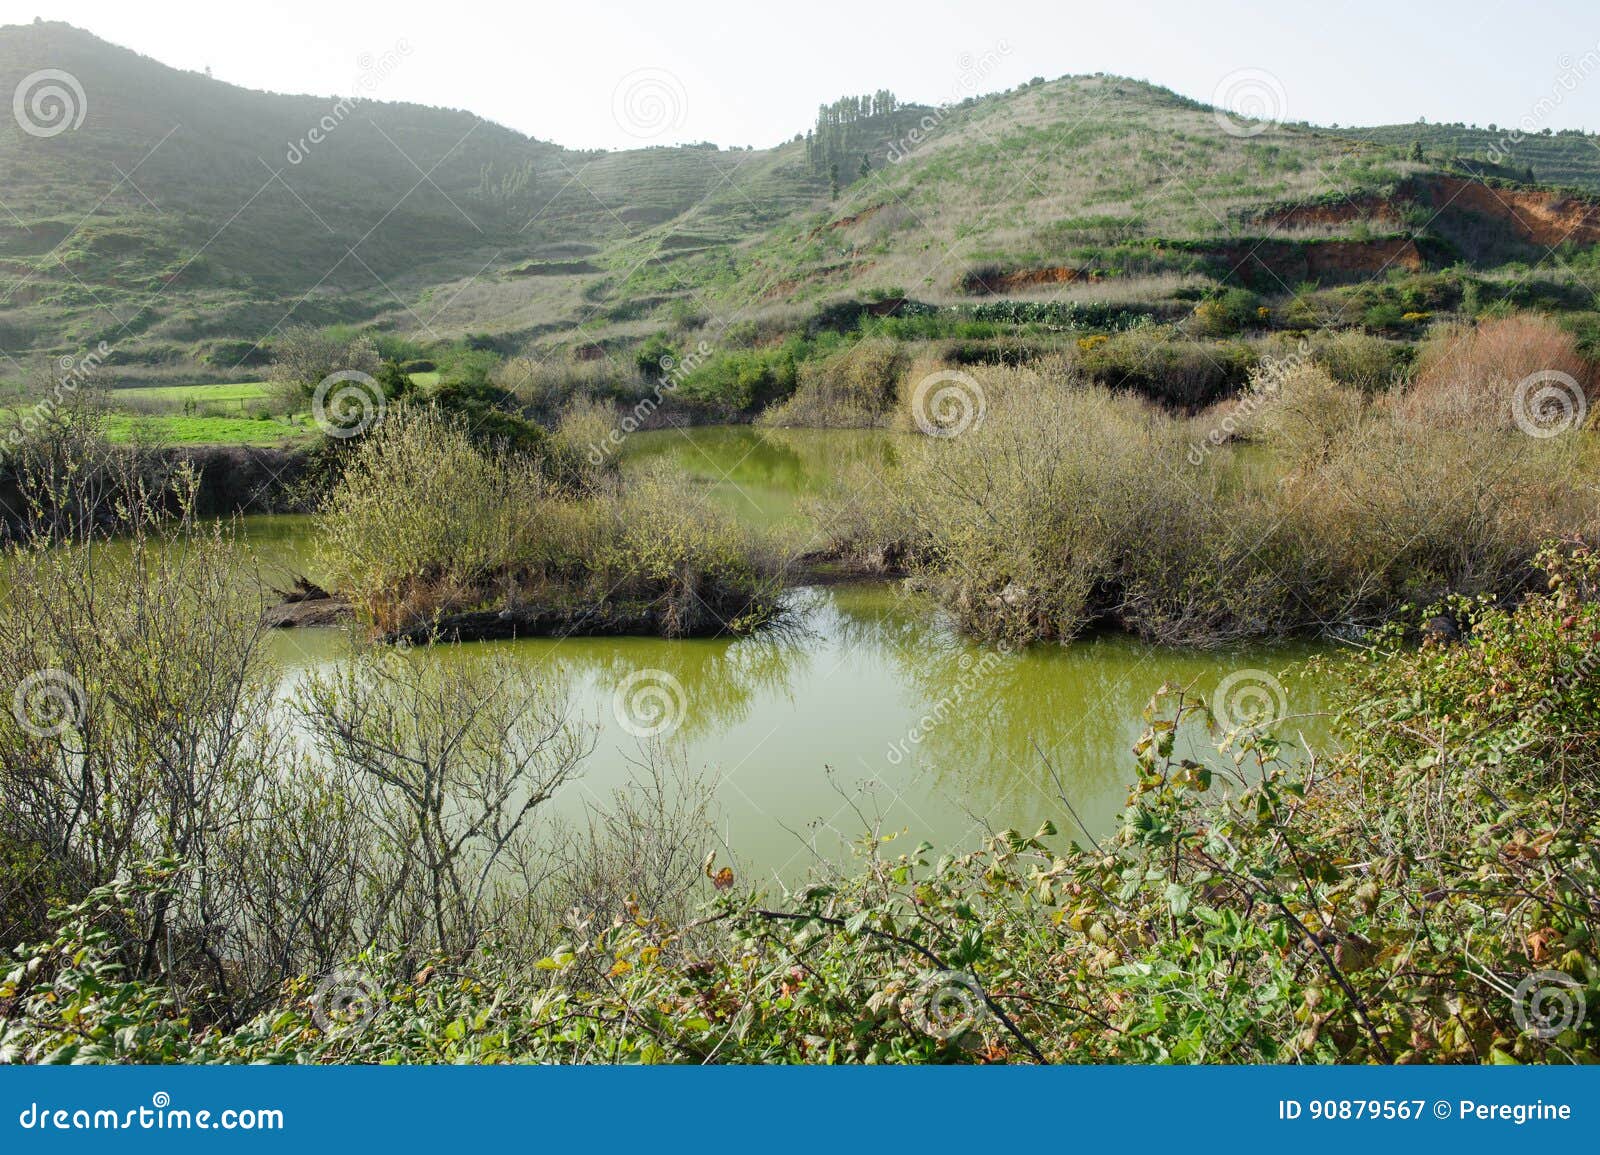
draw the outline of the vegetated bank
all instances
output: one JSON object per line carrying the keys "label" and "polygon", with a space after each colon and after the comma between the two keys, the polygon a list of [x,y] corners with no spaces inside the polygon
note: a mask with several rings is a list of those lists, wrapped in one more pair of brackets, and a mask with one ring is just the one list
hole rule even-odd
{"label": "vegetated bank", "polygon": [[[1297,752],[1266,717],[1233,715],[1170,689],[1130,759],[1128,809],[1104,843],[1073,827],[1069,786],[1035,833],[1006,831],[983,851],[944,857],[869,829],[859,864],[790,894],[753,893],[717,860],[705,786],[662,751],[647,751],[637,781],[578,828],[542,828],[540,806],[582,770],[589,739],[555,686],[501,664],[463,675],[395,647],[362,648],[312,674],[291,703],[318,756],[309,759],[285,737],[257,586],[222,529],[192,516],[184,492],[110,491],[71,458],[38,481],[53,516],[5,546],[11,610],[0,622],[0,661],[18,674],[21,708],[0,718],[9,939],[23,949],[0,991],[0,1056],[19,1061],[1018,1061],[1594,1061],[1600,1044],[1592,1017],[1561,1010],[1594,1002],[1597,982],[1600,561],[1578,540],[1595,476],[1582,471],[1583,428],[1533,438],[1515,427],[1516,349],[1553,353],[1530,328],[1449,334],[1402,392],[1368,397],[1311,363],[1259,381],[1260,403],[1187,424],[1041,368],[983,371],[984,421],[918,444],[881,515],[886,526],[933,488],[901,562],[982,633],[1071,636],[1112,578],[1136,628],[1212,637],[1289,611],[1244,606],[1215,567],[1228,517],[1277,501],[1244,523],[1306,595],[1367,615],[1439,581],[1450,596],[1395,615],[1347,665],[1339,752]],[[437,405],[400,400],[353,446],[324,513],[342,581],[374,624],[436,621],[487,596],[515,606],[569,595],[603,605],[607,581],[663,611],[750,587],[747,554],[664,478],[633,492],[574,450],[606,414],[574,410],[540,450],[510,456]],[[1219,463],[1226,447],[1201,434],[1243,424],[1287,463],[1282,484],[1258,486],[1247,457],[1217,469],[1200,493],[1152,481],[1180,450]],[[1462,392],[1453,365],[1490,356],[1503,371]],[[1219,738],[1216,757],[1179,757],[1179,732]],[[1214,533],[1191,545],[1190,517],[1214,505]],[[1568,540],[1529,557],[1526,542],[1553,526]],[[1304,487],[1319,519],[1297,524],[1290,502]],[[1415,628],[1443,616],[1454,625],[1418,647]],[[996,601],[960,595],[976,574]],[[1162,563],[1153,577],[1124,536]],[[115,529],[124,561],[99,547]]]}
{"label": "vegetated bank", "polygon": [[[224,518],[239,514],[292,512],[306,508],[309,482],[318,474],[321,453],[317,447],[287,448],[218,444],[189,446],[113,443],[105,436],[109,417],[103,405],[94,397],[77,397],[40,415],[13,416],[9,426],[0,425],[5,450],[0,456],[0,535],[25,535],[33,523],[56,516],[51,508],[68,468],[89,470],[103,494],[118,493],[132,501],[137,491],[172,496],[177,478],[193,480],[181,488],[195,515]],[[115,520],[116,513],[108,503],[100,508],[101,515]]]}
{"label": "vegetated bank", "polygon": [[330,584],[378,634],[390,640],[461,640],[571,634],[642,634],[679,637],[748,632],[778,617],[783,559],[773,548],[716,508],[677,475],[663,471],[625,478],[615,469],[593,468],[576,452],[581,415],[575,415],[537,452],[515,453],[479,442],[466,422],[435,407],[399,408],[355,447],[319,514]]}
{"label": "vegetated bank", "polygon": [[[1098,843],[1071,830],[1071,796],[1059,798],[1061,826],[999,833],[982,851],[950,856],[867,829],[857,864],[789,894],[759,894],[717,862],[706,817],[667,778],[651,777],[553,855],[523,858],[530,813],[582,763],[582,749],[543,696],[503,670],[461,684],[390,650],[360,655],[314,678],[299,706],[326,760],[314,768],[258,737],[259,629],[247,607],[219,615],[231,596],[201,542],[122,572],[118,592],[162,613],[122,616],[121,602],[85,599],[78,550],[11,555],[31,582],[16,614],[0,622],[0,651],[10,668],[125,688],[88,695],[80,716],[57,733],[0,718],[6,833],[36,863],[9,892],[18,960],[0,983],[0,1058],[21,1062],[1591,1062],[1600,1060],[1600,1026],[1584,1010],[1600,992],[1599,741],[1600,564],[1592,550],[1561,547],[1538,560],[1548,585],[1509,611],[1482,599],[1451,602],[1463,640],[1415,646],[1401,621],[1342,666],[1344,751],[1324,758],[1293,749],[1265,718],[1219,716],[1175,686],[1158,695],[1130,761],[1128,806],[1114,835]],[[1174,754],[1183,732],[1214,734],[1221,757],[1198,762]],[[75,804],[99,791],[123,801],[90,826],[71,821]],[[511,868],[489,892],[467,881],[494,865]],[[178,745],[142,741],[181,715]],[[184,599],[144,601],[179,578]],[[182,680],[203,666],[219,674],[201,687]]]}
{"label": "vegetated bank", "polygon": [[1594,369],[1570,337],[1546,319],[1518,317],[1442,332],[1421,349],[1413,375],[1387,390],[1369,391],[1344,382],[1314,353],[1263,363],[1241,396],[1185,418],[1085,380],[1070,361],[929,375],[933,389],[900,400],[918,422],[935,423],[943,405],[952,424],[910,444],[884,476],[845,478],[821,514],[837,551],[908,578],[934,595],[975,635],[1012,642],[1072,638],[1093,625],[1111,624],[1153,641],[1191,645],[1308,633],[1347,634],[1380,624],[1404,608],[1456,594],[1514,600],[1540,580],[1535,558],[1542,544],[1557,537],[1600,540],[1600,506],[1592,400]]}

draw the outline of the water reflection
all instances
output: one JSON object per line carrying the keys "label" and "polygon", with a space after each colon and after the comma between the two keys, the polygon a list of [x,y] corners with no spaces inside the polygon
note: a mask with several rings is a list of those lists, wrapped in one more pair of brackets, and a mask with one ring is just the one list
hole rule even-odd
{"label": "water reflection", "polygon": [[865,464],[883,472],[894,460],[897,435],[873,430],[760,429],[751,427],[701,427],[633,435],[625,449],[625,463],[635,469],[666,461],[709,487],[713,498],[742,520],[768,528],[800,520],[799,507],[805,498],[821,494],[832,480],[850,466]]}
{"label": "water reflection", "polygon": [[[1067,831],[1072,820],[1061,794],[1096,834],[1109,831],[1133,777],[1131,747],[1143,729],[1142,710],[1163,681],[1189,685],[1208,695],[1230,672],[1249,668],[1278,673],[1298,664],[1311,650],[1254,648],[1202,654],[1160,650],[1117,635],[1005,653],[964,642],[932,604],[892,583],[796,590],[790,595],[791,629],[752,638],[670,641],[648,638],[532,639],[429,651],[429,660],[470,663],[501,652],[568,686],[576,717],[598,726],[599,739],[582,779],[555,800],[556,809],[573,816],[626,781],[635,769],[642,739],[618,719],[617,691],[640,671],[659,671],[682,688],[681,718],[667,739],[694,768],[708,767],[716,779],[726,838],[743,873],[777,874],[792,882],[820,857],[836,860],[871,820],[951,850],[970,845],[988,829],[1035,826],[1046,817]],[[799,503],[847,459],[883,461],[894,449],[887,434],[719,429],[635,435],[629,460],[669,460],[702,479],[739,517],[795,525]],[[252,519],[246,529],[269,571],[315,565],[304,519]],[[338,657],[348,644],[338,632],[300,631],[274,639],[290,673]],[[1292,713],[1309,714],[1320,708],[1316,684],[1285,677]]]}

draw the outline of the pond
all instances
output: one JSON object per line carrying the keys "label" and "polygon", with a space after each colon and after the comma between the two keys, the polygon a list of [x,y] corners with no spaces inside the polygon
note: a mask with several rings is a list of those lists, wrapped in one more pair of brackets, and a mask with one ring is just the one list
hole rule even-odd
{"label": "pond", "polygon": [[[1011,827],[1032,831],[1046,818],[1069,834],[1079,820],[1097,836],[1110,832],[1133,776],[1131,748],[1143,729],[1143,708],[1163,682],[1192,685],[1194,693],[1271,696],[1290,717],[1277,728],[1281,738],[1324,743],[1319,685],[1298,671],[1311,647],[1257,647],[1200,653],[1152,647],[1119,635],[1006,652],[965,642],[933,604],[888,582],[798,588],[789,593],[794,627],[775,634],[737,639],[578,638],[525,640],[432,650],[436,661],[478,661],[492,653],[508,654],[568,687],[574,715],[598,727],[596,746],[582,777],[553,802],[572,817],[627,782],[649,740],[660,740],[715,782],[723,836],[740,871],[793,882],[820,860],[841,861],[869,822],[950,851],[971,847],[989,832]],[[666,461],[692,476],[738,517],[807,536],[804,497],[818,491],[841,462],[893,455],[893,435],[858,431],[771,431],[746,428],[704,428],[635,434],[627,447],[629,469]],[[305,518],[247,518],[246,531],[271,579],[289,569],[314,572],[311,523]],[[335,660],[348,644],[337,630],[276,633],[274,651],[292,671]]]}

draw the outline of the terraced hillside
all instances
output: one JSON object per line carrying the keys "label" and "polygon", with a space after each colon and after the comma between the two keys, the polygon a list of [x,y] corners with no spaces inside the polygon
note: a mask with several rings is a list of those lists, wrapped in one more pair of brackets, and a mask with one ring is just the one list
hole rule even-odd
{"label": "terraced hillside", "polygon": [[[598,265],[591,260],[619,237],[634,244],[689,211],[709,245],[763,226],[825,186],[805,171],[775,176],[775,154],[686,147],[589,154],[538,141],[462,112],[356,98],[285,96],[253,92],[170,68],[60,23],[0,28],[0,71],[8,91],[43,69],[69,74],[82,96],[61,88],[81,122],[61,132],[34,132],[6,117],[0,135],[0,348],[17,353],[71,351],[108,339],[122,365],[209,358],[219,370],[255,360],[251,349],[287,321],[317,324],[371,319],[392,311],[407,329],[532,326],[566,320]],[[521,307],[451,310],[457,279],[489,273]],[[381,71],[404,60],[375,61],[372,89],[381,91]]]}
{"label": "terraced hillside", "polygon": [[[896,288],[930,301],[1117,280],[1119,294],[1136,295],[1167,287],[1206,267],[1201,250],[1247,234],[1256,211],[1275,202],[1291,203],[1396,183],[1416,170],[1392,150],[1361,146],[1319,133],[1280,129],[1255,134],[1253,125],[1226,132],[1210,109],[1154,86],[1112,77],[1082,77],[1037,84],[951,110],[901,159],[853,186],[836,207],[794,220],[749,248],[737,289],[770,298],[809,299],[843,288]],[[1352,220],[1318,234],[1359,236],[1364,222]]]}
{"label": "terraced hillside", "polygon": [[[567,150],[457,111],[381,103],[381,73],[404,60],[374,61],[372,85],[357,100],[255,93],[161,65],[60,23],[0,28],[0,80],[60,69],[81,85],[81,125],[42,135],[6,120],[0,127],[0,376],[15,375],[29,358],[69,356],[104,340],[122,380],[251,379],[286,325],[350,322],[432,339],[486,333],[502,350],[627,346],[688,317],[728,326],[765,318],[776,332],[831,300],[914,298],[934,305],[1039,295],[1180,313],[1222,284],[1243,284],[1270,295],[1458,264],[1496,270],[1575,251],[1596,242],[1596,205],[1584,196],[1525,185],[1511,164],[1474,176],[1440,151],[1437,131],[1416,160],[1414,125],[1354,133],[1236,121],[1158,86],[1109,76],[1065,77],[938,108],[872,100],[833,136],[826,166],[801,133],[761,151],[682,146],[599,153]],[[1524,141],[1541,175],[1600,186],[1599,168],[1566,136]]]}
{"label": "terraced hillside", "polygon": [[1426,158],[1434,163],[1455,162],[1481,171],[1524,180],[1530,168],[1537,182],[1600,194],[1600,136],[1573,130],[1545,133],[1532,121],[1534,132],[1512,124],[1485,128],[1458,124],[1400,124],[1341,130],[1339,134],[1349,139],[1409,150],[1414,143],[1420,145]]}

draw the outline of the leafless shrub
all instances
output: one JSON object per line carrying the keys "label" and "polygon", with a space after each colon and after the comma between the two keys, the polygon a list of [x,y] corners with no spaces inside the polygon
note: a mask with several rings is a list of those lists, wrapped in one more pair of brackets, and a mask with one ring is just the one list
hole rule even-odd
{"label": "leafless shrub", "polygon": [[572,724],[564,697],[540,687],[525,670],[502,660],[483,664],[381,649],[363,652],[337,669],[311,677],[298,702],[323,764],[333,767],[358,794],[358,806],[370,817],[377,835],[365,871],[364,934],[371,944],[411,952],[468,955],[483,937],[505,877],[500,868],[529,839],[531,819],[577,772],[593,741]]}

